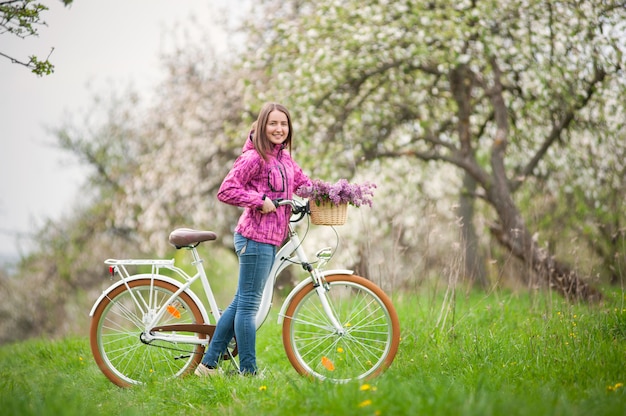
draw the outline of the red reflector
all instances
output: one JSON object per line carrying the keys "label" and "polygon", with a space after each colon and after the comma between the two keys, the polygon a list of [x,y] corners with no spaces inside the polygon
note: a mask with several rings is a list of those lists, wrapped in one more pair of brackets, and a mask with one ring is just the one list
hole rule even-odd
{"label": "red reflector", "polygon": [[109,272],[111,276],[112,274],[112,277],[115,273],[115,266],[109,266]]}

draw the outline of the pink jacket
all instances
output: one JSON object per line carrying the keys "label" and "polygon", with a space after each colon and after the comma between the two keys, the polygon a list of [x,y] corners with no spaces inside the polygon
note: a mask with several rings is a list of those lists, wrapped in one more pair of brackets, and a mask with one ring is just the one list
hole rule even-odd
{"label": "pink jacket", "polygon": [[290,154],[279,145],[275,147],[267,162],[262,159],[255,149],[252,141],[249,137],[243,147],[242,153],[237,159],[221,185],[217,195],[218,199],[224,203],[246,208],[239,219],[235,231],[247,238],[260,242],[280,246],[286,238],[288,221],[291,215],[291,206],[278,206],[276,212],[262,214],[260,210],[263,204],[263,194],[273,200],[278,198],[291,199],[295,190],[304,185],[311,185],[311,181],[292,158]]}

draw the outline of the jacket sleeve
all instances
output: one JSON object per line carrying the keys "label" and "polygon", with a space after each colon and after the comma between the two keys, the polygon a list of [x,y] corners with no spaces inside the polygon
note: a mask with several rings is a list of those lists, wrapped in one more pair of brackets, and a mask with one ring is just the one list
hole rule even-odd
{"label": "jacket sleeve", "polygon": [[293,171],[294,169],[294,193],[300,196],[297,191],[300,187],[305,186],[311,186],[312,184],[310,179],[302,170],[298,164],[294,162],[293,164],[294,166]]}
{"label": "jacket sleeve", "polygon": [[251,157],[249,153],[244,153],[236,159],[233,166],[223,181],[219,189],[217,196],[219,201],[232,205],[241,207],[258,208],[263,206],[262,194],[250,187],[251,180],[258,174],[261,168],[261,162],[260,158]]}

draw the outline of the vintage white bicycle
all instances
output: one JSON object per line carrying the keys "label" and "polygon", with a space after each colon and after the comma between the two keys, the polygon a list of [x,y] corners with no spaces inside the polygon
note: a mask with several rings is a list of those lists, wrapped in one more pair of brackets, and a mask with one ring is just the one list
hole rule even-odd
{"label": "vintage white bicycle", "polygon": [[[145,383],[156,378],[173,378],[191,373],[201,360],[221,314],[196,247],[201,243],[218,238],[214,232],[180,228],[170,233],[169,240],[177,249],[189,249],[196,272],[192,277],[174,264],[174,260],[154,259],[105,260],[111,275],[120,279],[107,288],[95,303],[91,311],[90,345],[96,362],[103,373],[116,385],[124,387]],[[276,200],[275,205],[291,205],[292,214],[287,241],[277,252],[256,318],[257,329],[263,324],[271,309],[274,284],[279,273],[290,265],[299,264],[309,275],[287,295],[277,318],[282,325],[282,338],[287,357],[295,369],[301,374],[336,382],[370,378],[379,374],[391,364],[396,354],[400,339],[400,326],[396,311],[389,297],[374,283],[347,270],[323,270],[333,254],[331,247],[318,251],[314,263],[308,260],[294,224],[311,214],[307,204],[293,200]],[[235,339],[222,357],[236,365],[234,358],[238,353]],[[199,279],[210,310],[190,288]],[[130,274],[128,268],[134,266],[150,267],[150,273]],[[169,270],[175,278],[164,275],[162,270]]]}

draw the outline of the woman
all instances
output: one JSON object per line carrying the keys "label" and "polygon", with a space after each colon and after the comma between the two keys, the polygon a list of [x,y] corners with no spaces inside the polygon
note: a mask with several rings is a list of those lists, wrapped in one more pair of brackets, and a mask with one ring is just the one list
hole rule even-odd
{"label": "woman", "polygon": [[218,360],[234,335],[237,341],[241,373],[253,375],[257,373],[256,354],[256,334],[255,317],[260,304],[263,289],[271,269],[276,251],[285,239],[291,212],[290,206],[275,207],[272,201],[278,198],[291,199],[295,190],[304,185],[310,185],[311,181],[291,157],[292,127],[290,114],[284,106],[274,103],[267,103],[262,108],[239,157],[224,180],[218,192],[218,199],[225,203],[245,208],[235,229],[234,242],[236,252],[239,258],[239,278],[237,291],[232,302],[219,319],[214,335],[200,364],[194,374],[201,376],[211,375],[217,372]]}

